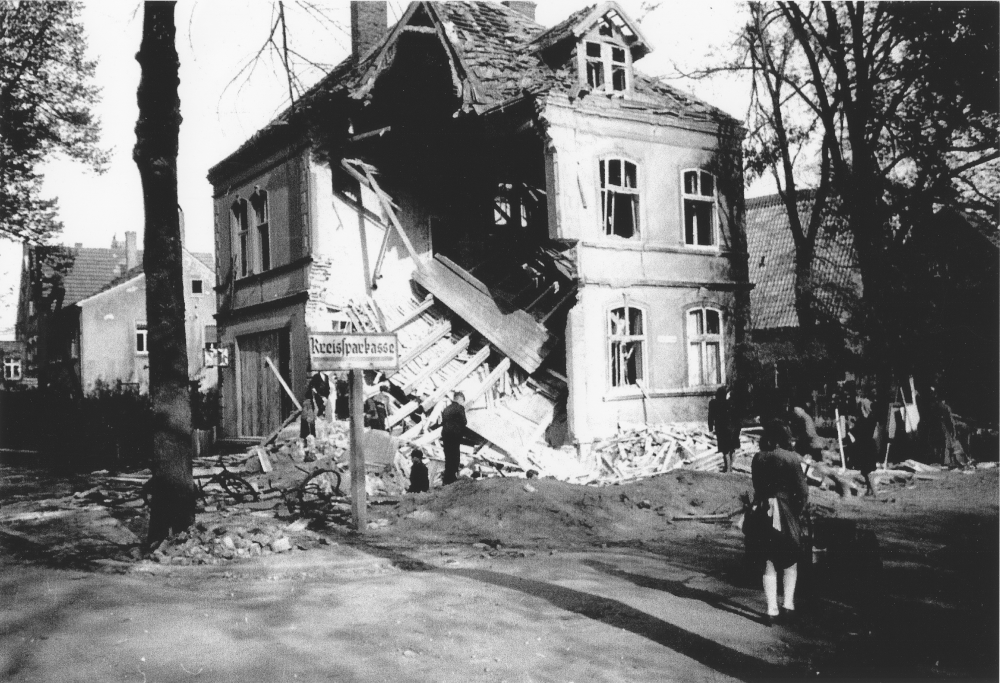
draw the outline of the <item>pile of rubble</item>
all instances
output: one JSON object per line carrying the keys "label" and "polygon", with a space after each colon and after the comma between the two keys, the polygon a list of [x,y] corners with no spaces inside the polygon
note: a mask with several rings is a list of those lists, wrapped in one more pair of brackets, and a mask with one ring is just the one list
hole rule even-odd
{"label": "pile of rubble", "polygon": [[213,525],[199,522],[189,529],[173,535],[151,550],[151,559],[156,562],[183,566],[192,565],[217,565],[233,559],[284,553],[308,549],[329,541],[324,537],[305,531],[306,520],[299,520],[283,528],[254,518],[252,523],[245,526],[234,524]]}

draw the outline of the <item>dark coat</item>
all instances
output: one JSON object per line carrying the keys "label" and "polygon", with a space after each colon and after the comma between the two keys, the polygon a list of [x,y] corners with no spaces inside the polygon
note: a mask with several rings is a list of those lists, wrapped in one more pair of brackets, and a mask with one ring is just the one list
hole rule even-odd
{"label": "dark coat", "polygon": [[[808,485],[802,469],[800,456],[781,447],[770,450],[761,450],[754,458],[752,464],[752,478],[755,494],[754,506],[745,522],[747,549],[760,561],[771,560],[777,568],[785,568],[797,562],[803,547],[801,519],[808,497]],[[770,498],[777,498],[781,527],[780,532],[773,528],[773,520],[768,515]]]}
{"label": "dark coat", "polygon": [[715,398],[710,400],[708,408],[708,428],[716,434],[718,451],[722,453],[729,453],[739,449],[739,439],[740,425],[731,401],[726,398],[724,391],[720,391],[721,395],[717,394]]}
{"label": "dark coat", "polygon": [[408,489],[408,493],[420,493],[429,491],[429,476],[427,466],[421,461],[415,460],[412,464],[410,472],[410,485]]}
{"label": "dark coat", "polygon": [[442,439],[456,439],[461,438],[464,433],[467,422],[466,414],[464,406],[452,401],[442,412],[441,418],[442,426]]}

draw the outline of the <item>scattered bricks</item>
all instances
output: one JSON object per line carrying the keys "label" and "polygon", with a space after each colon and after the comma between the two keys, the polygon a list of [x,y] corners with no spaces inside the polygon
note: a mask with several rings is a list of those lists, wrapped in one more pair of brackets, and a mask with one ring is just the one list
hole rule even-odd
{"label": "scattered bricks", "polygon": [[652,507],[652,503],[648,500],[642,500],[642,501],[638,503],[637,507],[641,509],[651,509]]}

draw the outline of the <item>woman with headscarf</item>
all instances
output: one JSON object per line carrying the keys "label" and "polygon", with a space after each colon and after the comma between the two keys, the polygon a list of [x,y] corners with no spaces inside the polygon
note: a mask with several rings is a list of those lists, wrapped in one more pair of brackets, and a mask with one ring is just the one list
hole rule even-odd
{"label": "woman with headscarf", "polygon": [[759,451],[752,461],[752,478],[754,489],[754,502],[745,524],[747,550],[757,567],[763,571],[763,584],[767,605],[767,624],[774,623],[782,613],[778,606],[777,587],[777,571],[782,570],[783,610],[787,616],[795,610],[794,596],[797,577],[797,564],[803,549],[801,517],[808,499],[808,485],[801,466],[801,456],[787,449],[789,445],[789,431],[781,420],[772,420],[765,425]]}
{"label": "woman with headscarf", "polygon": [[740,428],[731,399],[731,393],[724,384],[717,389],[715,397],[710,400],[708,408],[708,429],[715,432],[718,451],[722,453],[724,461],[724,472],[730,472],[732,468],[734,451],[739,447],[739,434]]}

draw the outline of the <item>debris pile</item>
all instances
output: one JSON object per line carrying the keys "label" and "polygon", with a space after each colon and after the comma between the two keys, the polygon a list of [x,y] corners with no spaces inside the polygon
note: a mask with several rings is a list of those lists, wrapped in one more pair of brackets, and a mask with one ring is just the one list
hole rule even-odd
{"label": "debris pile", "polygon": [[328,540],[305,530],[306,520],[300,520],[284,527],[279,527],[264,520],[253,519],[247,526],[236,525],[211,525],[200,521],[189,529],[173,535],[151,550],[151,560],[160,563],[185,566],[192,565],[218,564],[238,558],[257,557],[264,555],[285,553],[312,548]]}

